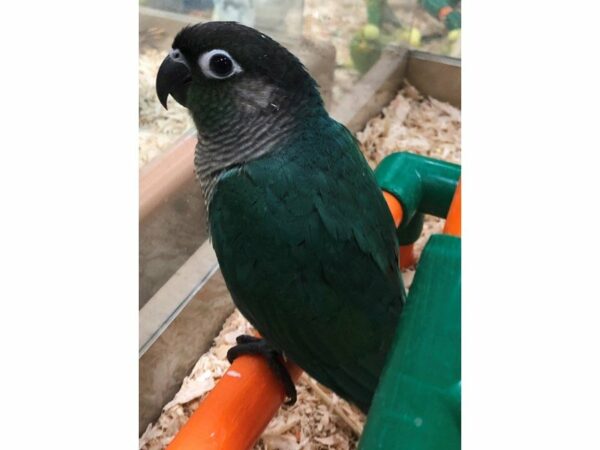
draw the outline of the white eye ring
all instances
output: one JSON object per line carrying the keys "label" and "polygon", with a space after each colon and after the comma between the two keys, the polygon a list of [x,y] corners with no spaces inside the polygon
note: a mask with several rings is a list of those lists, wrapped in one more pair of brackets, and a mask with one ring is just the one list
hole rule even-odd
{"label": "white eye ring", "polygon": [[[198,62],[200,68],[205,76],[209,78],[220,79],[225,79],[230,77],[237,73],[241,73],[243,70],[239,65],[231,56],[227,51],[220,49],[214,49],[201,55]],[[226,57],[230,60],[232,64],[232,68],[228,73],[224,75],[220,75],[216,73],[211,68],[211,58],[216,55],[222,55]]]}

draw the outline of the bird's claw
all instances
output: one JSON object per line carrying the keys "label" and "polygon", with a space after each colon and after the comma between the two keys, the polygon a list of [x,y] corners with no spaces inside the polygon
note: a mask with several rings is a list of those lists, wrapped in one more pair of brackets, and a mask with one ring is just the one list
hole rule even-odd
{"label": "bird's claw", "polygon": [[265,358],[269,366],[276,376],[283,384],[286,395],[289,399],[284,403],[287,405],[292,405],[296,402],[297,394],[294,383],[287,369],[283,363],[283,357],[282,353],[272,348],[264,339],[248,335],[241,335],[236,338],[237,345],[229,349],[227,353],[227,360],[231,363],[238,357],[244,355],[259,355]]}

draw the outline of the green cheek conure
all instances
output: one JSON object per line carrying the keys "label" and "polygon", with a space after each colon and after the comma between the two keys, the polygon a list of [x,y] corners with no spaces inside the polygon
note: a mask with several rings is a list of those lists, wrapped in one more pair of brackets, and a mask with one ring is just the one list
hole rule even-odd
{"label": "green cheek conure", "polygon": [[352,134],[328,115],[314,81],[296,57],[269,37],[253,29],[232,22],[212,22],[183,28],[177,36],[157,75],[157,95],[165,108],[168,95],[189,109],[199,134],[194,163],[203,189],[211,237],[222,273],[236,306],[265,339],[241,336],[227,358],[249,353],[265,355],[285,386],[287,395],[295,401],[295,389],[279,356],[282,352],[320,382],[367,412],[392,340],[405,295],[398,267],[398,245],[394,223],[377,183]]}
{"label": "green cheek conure", "polygon": [[356,33],[350,43],[350,53],[354,67],[362,74],[366,73],[378,60],[381,55],[383,47],[380,38],[380,31],[378,27],[371,24],[367,24]]}

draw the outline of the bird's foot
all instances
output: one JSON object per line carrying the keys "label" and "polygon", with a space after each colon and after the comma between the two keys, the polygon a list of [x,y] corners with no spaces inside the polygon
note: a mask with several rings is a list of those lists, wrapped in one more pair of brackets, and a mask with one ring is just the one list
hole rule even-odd
{"label": "bird's foot", "polygon": [[247,355],[259,355],[263,356],[276,376],[283,384],[286,396],[290,399],[284,403],[291,406],[296,402],[297,394],[294,383],[287,369],[283,363],[283,357],[282,353],[272,348],[264,339],[248,335],[241,335],[236,338],[237,345],[229,349],[227,353],[227,359],[231,364],[238,356]]}

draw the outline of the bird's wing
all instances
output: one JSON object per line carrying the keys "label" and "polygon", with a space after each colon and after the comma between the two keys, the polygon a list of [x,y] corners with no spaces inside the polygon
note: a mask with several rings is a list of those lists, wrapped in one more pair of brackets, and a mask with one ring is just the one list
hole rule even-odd
{"label": "bird's wing", "polygon": [[343,396],[366,408],[376,386],[402,305],[404,292],[397,264],[397,241],[392,219],[371,171],[350,134],[344,129],[335,129],[336,133],[324,132],[321,136],[313,131],[271,155],[225,175],[218,183],[210,209],[210,219],[213,241],[226,282],[240,310],[273,345],[278,346],[311,375]]}

